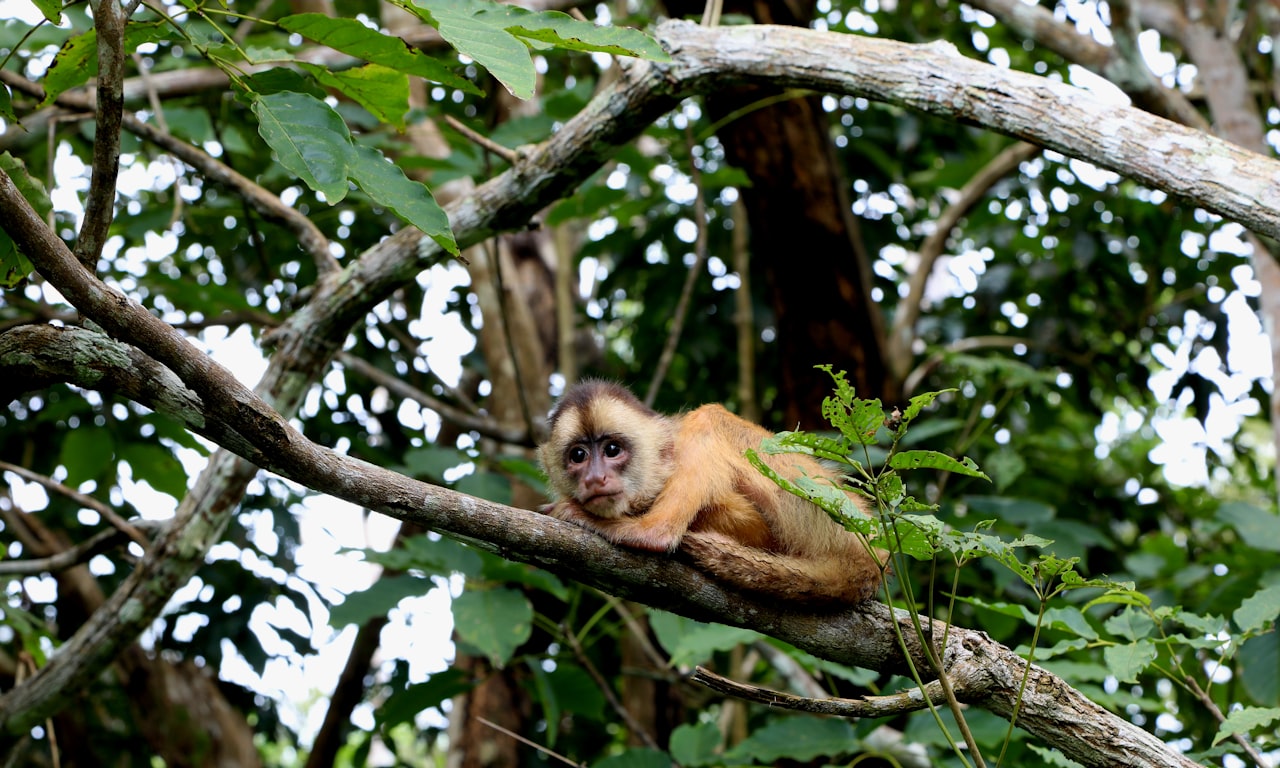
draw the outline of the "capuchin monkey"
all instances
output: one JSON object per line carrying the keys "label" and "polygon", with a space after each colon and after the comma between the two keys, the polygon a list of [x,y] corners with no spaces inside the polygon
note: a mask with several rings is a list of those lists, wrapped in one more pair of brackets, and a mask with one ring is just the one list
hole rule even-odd
{"label": "capuchin monkey", "polygon": [[[700,568],[729,586],[809,604],[854,604],[873,596],[881,581],[883,553],[872,553],[862,539],[842,527],[817,506],[780,488],[748,462],[743,453],[772,433],[713,404],[684,414],[665,416],[646,407],[624,386],[590,379],[569,388],[550,415],[550,437],[538,450],[555,501],[543,509],[556,517],[588,528],[617,544],[655,552],[688,551]],[[836,473],[804,454],[761,455],[762,460],[790,481],[804,476],[836,482]],[[865,514],[865,501],[851,494]]]}

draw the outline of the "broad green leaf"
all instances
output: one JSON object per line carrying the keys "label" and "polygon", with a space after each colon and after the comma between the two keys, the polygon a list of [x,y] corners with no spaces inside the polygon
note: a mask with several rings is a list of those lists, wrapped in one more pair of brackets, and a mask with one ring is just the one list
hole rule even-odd
{"label": "broad green leaf", "polygon": [[[91,29],[68,39],[60,49],[42,82],[46,93],[40,106],[48,106],[61,94],[68,90],[85,84],[98,74],[98,53],[95,29]],[[140,44],[167,40],[172,33],[172,29],[164,22],[131,22],[126,25],[123,43],[126,54],[132,54]]]}
{"label": "broad green leaf", "polygon": [[607,703],[599,687],[582,668],[570,662],[558,662],[555,670],[547,674],[547,681],[560,709],[599,722],[605,722],[607,718],[605,708]]}
{"label": "broad green leaf", "polygon": [[894,518],[891,523],[887,541],[885,545],[901,552],[915,559],[923,561],[931,560],[939,550],[939,542],[944,526],[936,517],[926,514],[906,515]]}
{"label": "broad green leaf", "polygon": [[376,150],[364,147],[352,147],[350,170],[351,179],[376,202],[390,209],[407,222],[420,230],[450,254],[457,255],[459,250],[450,228],[448,218],[425,185],[407,178],[399,167],[390,162]]}
{"label": "broad green leaf", "polygon": [[985,456],[983,464],[992,478],[997,492],[1002,492],[1026,471],[1027,465],[1021,454],[1007,447],[1003,447]]}
{"label": "broad green leaf", "polygon": [[23,282],[34,270],[34,266],[18,248],[16,244],[6,232],[0,231],[0,287],[6,288],[14,288]]}
{"label": "broad green leaf", "polygon": [[478,0],[400,0],[400,4],[436,28],[449,44],[484,67],[518,98],[531,98],[537,77],[529,53],[530,43],[574,50],[638,56],[661,61],[669,60],[668,54],[651,38],[636,30],[620,27],[599,27],[589,22],[576,20],[558,11],[531,11],[513,6]]}
{"label": "broad green leaf", "polygon": [[1274,705],[1280,704],[1280,633],[1270,632],[1247,639],[1240,645],[1239,658],[1240,667],[1252,672],[1241,676],[1241,682],[1251,698],[1259,704]]}
{"label": "broad green leaf", "polygon": [[1233,614],[1233,619],[1243,632],[1253,632],[1263,628],[1280,617],[1280,584],[1274,584],[1262,588],[1253,595],[1243,601],[1240,606]]}
{"label": "broad green leaf", "polygon": [[717,764],[721,761],[716,753],[721,737],[719,728],[716,723],[705,722],[696,724],[682,724],[672,732],[669,743],[669,748],[673,759],[681,765],[696,768],[700,766]]}
{"label": "broad green leaf", "polygon": [[940,391],[923,393],[915,396],[910,399],[907,409],[900,416],[904,429],[919,415],[922,410],[930,405],[940,396],[944,394],[957,391],[954,387]]}
{"label": "broad green leaf", "polygon": [[972,459],[966,458],[958,460],[935,451],[923,450],[911,450],[895,453],[890,459],[889,466],[895,469],[905,470],[918,469],[934,469],[989,480],[988,476],[980,470]]}
{"label": "broad green leaf", "polygon": [[1035,754],[1040,757],[1044,765],[1054,768],[1082,768],[1081,764],[1074,761],[1066,757],[1056,749],[1044,747],[1030,743],[1025,746]]}
{"label": "broad green leaf", "polygon": [[361,105],[381,122],[390,124],[402,131],[405,127],[405,120],[409,107],[409,84],[407,76],[395,70],[375,64],[370,64],[353,69],[334,71],[319,65],[300,63],[301,67],[311,74],[319,83],[342,93]]}
{"label": "broad green leaf", "polygon": [[[107,470],[116,460],[115,446],[112,434],[106,430],[96,427],[82,426],[76,429],[68,430],[63,438],[58,461],[67,469],[66,484],[74,488],[87,480],[100,480]],[[140,479],[135,471],[135,479]]]}
{"label": "broad green leaf", "polygon": [[119,447],[119,458],[129,464],[135,481],[145,481],[156,490],[169,495],[176,499],[184,498],[188,490],[188,478],[182,464],[170,450],[157,442],[130,442]]}
{"label": "broad green leaf", "polygon": [[745,740],[724,754],[725,759],[733,763],[745,762],[750,763],[775,764],[781,760],[808,762],[822,756],[837,755],[852,751],[856,747],[857,739],[852,726],[847,720],[795,716],[779,718],[756,730]]}
{"label": "broad green leaf", "polygon": [[459,479],[454,485],[455,489],[463,493],[497,503],[508,505],[512,503],[512,490],[511,481],[502,474],[484,469],[480,469]]}
{"label": "broad green leaf", "polygon": [[340,116],[324,102],[310,95],[292,92],[282,92],[257,96],[252,101],[252,109],[258,119],[259,133],[272,149],[283,166],[314,190],[321,193],[330,204],[340,202],[348,192],[348,164],[353,160],[354,150],[348,130]]}
{"label": "broad green leaf", "polygon": [[600,52],[623,56],[634,56],[659,61],[670,61],[670,56],[654,39],[635,29],[617,26],[600,26],[588,21],[578,20],[560,11],[533,11],[514,5],[472,1],[477,5],[487,6],[480,14],[484,20],[502,24],[505,29],[515,35],[569,50]]}
{"label": "broad green leaf", "polygon": [[62,14],[62,4],[61,0],[33,0],[33,3],[42,14],[46,20],[56,25],[61,22]]}
{"label": "broad green leaf", "polygon": [[1145,613],[1135,609],[1129,608],[1107,619],[1104,625],[1105,629],[1114,635],[1133,641],[1140,640],[1151,635],[1156,627],[1151,618]]}
{"label": "broad green leaf", "polygon": [[503,29],[500,19],[482,19],[477,12],[489,6],[464,0],[411,0],[404,7],[418,15],[437,29],[446,42],[487,70],[515,96],[522,99],[533,97],[537,75],[527,45]]}
{"label": "broad green leaf", "polygon": [[93,28],[71,37],[63,44],[41,83],[45,90],[45,97],[40,106],[49,106],[61,93],[84,84],[97,73],[97,55],[96,32]]}
{"label": "broad green leaf", "polygon": [[403,472],[415,478],[429,480],[438,484],[443,483],[443,477],[445,472],[471,460],[455,448],[448,448],[435,445],[428,445],[423,447],[409,449],[403,454],[404,461]]}
{"label": "broad green leaf", "polygon": [[1214,746],[1235,734],[1247,734],[1255,729],[1270,725],[1280,719],[1280,708],[1244,707],[1230,713],[1220,727],[1213,741]]}
{"label": "broad green leaf", "polygon": [[[6,151],[0,154],[0,170],[7,174],[38,216],[45,219],[52,209],[52,204],[42,182],[30,175],[24,163]],[[33,266],[27,257],[17,247],[16,243],[4,232],[0,230],[0,287],[11,288],[17,285],[32,273]]]}
{"label": "broad green leaf", "polygon": [[429,575],[446,576],[456,572],[471,577],[479,576],[483,566],[482,557],[478,551],[455,540],[428,534],[422,534],[402,540],[398,546],[384,551],[369,549],[355,550],[362,552],[366,560],[392,570],[401,571],[417,570]]}
{"label": "broad green leaf", "polygon": [[1280,515],[1244,502],[1227,502],[1220,507],[1217,514],[1218,519],[1234,527],[1244,541],[1254,548],[1270,551],[1280,551]]}
{"label": "broad green leaf", "polygon": [[476,682],[470,679],[466,671],[456,668],[451,668],[432,674],[426,682],[409,685],[406,689],[393,691],[378,709],[377,722],[381,728],[388,729],[400,723],[410,723],[424,710],[435,707],[452,698],[473,688]]}
{"label": "broad green leaf", "polygon": [[282,28],[304,36],[329,47],[365,61],[478,95],[482,91],[470,81],[449,69],[445,64],[410,46],[400,39],[369,28],[358,20],[332,17],[318,13],[306,13],[283,17],[278,22]]}
{"label": "broad green leaf", "polygon": [[528,599],[520,592],[509,589],[468,589],[452,601],[455,631],[458,641],[484,654],[495,667],[503,667],[518,647],[531,637],[533,611]]}
{"label": "broad green leaf", "polygon": [[1149,640],[1141,640],[1134,643],[1123,645],[1107,646],[1104,650],[1104,659],[1112,674],[1122,682],[1136,682],[1138,676],[1156,657],[1156,645]]}
{"label": "broad green leaf", "polygon": [[714,652],[728,650],[741,644],[755,641],[760,635],[750,630],[734,628],[718,624],[707,624],[660,611],[651,611],[650,623],[659,642],[670,656],[674,665],[685,665],[699,663],[711,656]]}
{"label": "broad green leaf", "polygon": [[348,593],[341,603],[330,608],[329,626],[340,629],[350,624],[362,625],[370,619],[387,615],[403,598],[422,596],[435,587],[431,580],[407,575],[397,575],[381,577],[367,589]]}

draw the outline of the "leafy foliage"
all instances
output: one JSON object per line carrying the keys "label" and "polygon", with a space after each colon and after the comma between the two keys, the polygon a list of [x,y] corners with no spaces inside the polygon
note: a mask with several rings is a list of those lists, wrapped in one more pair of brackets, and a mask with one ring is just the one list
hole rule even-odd
{"label": "leafy foliage", "polygon": [[[1244,754],[1242,739],[1274,749],[1280,693],[1276,551],[1279,546],[1266,376],[1251,369],[1259,289],[1239,226],[1055,152],[1044,152],[993,184],[950,231],[914,329],[910,364],[919,386],[904,406],[857,398],[842,374],[821,412],[836,423],[834,433],[781,433],[760,451],[800,451],[844,466],[852,490],[877,501],[874,520],[854,511],[845,492],[803,480],[787,486],[896,554],[900,603],[987,633],[1065,678],[1092,698],[1217,765]],[[283,765],[311,746],[309,700],[328,698],[337,676],[312,674],[286,691],[273,674],[305,668],[372,621],[389,622],[342,759],[358,765],[378,746],[406,764],[427,764],[442,748],[449,699],[501,676],[511,681],[529,736],[571,758],[596,764],[668,764],[667,754],[631,747],[613,697],[652,683],[657,742],[684,766],[856,761],[880,748],[868,733],[883,724],[944,765],[960,726],[948,712],[859,724],[793,716],[711,700],[681,684],[679,671],[700,663],[779,689],[812,678],[845,697],[904,690],[916,682],[821,661],[758,634],[631,607],[460,544],[407,530],[392,549],[370,546],[382,521],[303,502],[303,490],[267,476],[255,483],[205,565],[144,639],[150,656],[218,674],[218,688],[253,727],[267,761]],[[668,60],[641,28],[657,15],[652,5],[594,11],[605,24],[475,0],[416,0],[399,6],[440,33],[444,43],[392,29],[371,3],[342,1],[326,15],[237,1],[142,6],[126,25],[129,114],[245,176],[318,226],[344,268],[406,223],[452,253],[458,247],[436,196],[454,180],[484,181],[507,162],[470,135],[510,148],[541,141],[582,110],[609,73],[600,54]],[[540,218],[545,230],[575,247],[570,268],[586,288],[573,307],[590,371],[628,381],[647,381],[665,343],[700,236],[709,255],[688,297],[692,312],[656,402],[665,411],[714,400],[761,408],[766,424],[783,421],[778,298],[767,274],[730,262],[746,229],[740,202],[753,183],[708,123],[704,100],[690,99],[631,146],[611,148],[610,163]],[[506,503],[538,487],[525,445],[510,445],[447,414],[492,415],[505,407],[498,385],[510,361],[476,339],[505,320],[485,314],[474,273],[449,263],[405,283],[355,326],[297,418],[308,438],[404,473]],[[323,278],[292,228],[254,207],[229,183],[126,133],[122,185],[98,275],[223,359],[256,357]],[[920,251],[961,189],[1009,144],[1003,136],[844,96],[817,102],[857,227],[870,293],[887,322],[906,310]],[[0,417],[0,458],[101,502],[124,518],[171,519],[211,449],[169,420],[114,394],[58,384],[14,399]],[[0,85],[0,168],[59,235],[74,245],[97,129],[78,107],[46,123],[58,98],[75,96],[98,73],[98,36],[85,6],[37,0],[33,19],[0,24],[6,79]],[[950,41],[965,55],[1072,83],[1079,70],[1005,21],[956,3],[833,3],[812,22],[838,32],[919,42]],[[6,576],[0,656],[43,666],[94,603],[60,575]],[[81,542],[109,525],[80,498],[9,476],[0,534],[9,561],[48,555],[34,521],[58,541]],[[74,312],[0,231],[0,328],[77,323]],[[105,674],[91,692],[84,751],[120,763],[156,760],[126,690]],[[1011,765],[1062,765],[1064,759],[982,712],[965,713],[976,744]],[[1275,114],[1265,26],[1248,23],[1237,36],[1270,129]],[[85,582],[108,594],[130,574],[140,550],[114,546],[90,561]],[[745,357],[728,351],[741,293],[753,319]],[[620,648],[637,630],[657,649],[642,668]],[[430,121],[449,146],[431,154],[407,135]],[[756,372],[757,392],[729,386],[743,368]],[[452,647],[422,640],[440,625],[453,627]],[[453,602],[424,616],[423,600],[448,592]],[[20,670],[0,663],[0,690],[11,690]],[[335,552],[318,566],[310,553],[327,542]],[[781,299],[794,312],[814,303],[792,294]],[[216,85],[172,87],[173,74]],[[758,150],[785,158],[773,135]],[[1173,45],[1178,72],[1193,69]]]}

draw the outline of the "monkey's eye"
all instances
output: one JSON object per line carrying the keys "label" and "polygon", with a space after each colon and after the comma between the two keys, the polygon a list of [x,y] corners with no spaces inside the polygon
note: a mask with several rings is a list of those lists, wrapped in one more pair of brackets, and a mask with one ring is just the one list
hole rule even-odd
{"label": "monkey's eye", "polygon": [[587,460],[588,454],[587,450],[581,446],[572,446],[568,453],[568,459],[570,463],[579,464]]}
{"label": "monkey's eye", "polygon": [[618,441],[608,441],[605,445],[603,450],[604,454],[607,458],[616,458],[623,453],[623,447]]}

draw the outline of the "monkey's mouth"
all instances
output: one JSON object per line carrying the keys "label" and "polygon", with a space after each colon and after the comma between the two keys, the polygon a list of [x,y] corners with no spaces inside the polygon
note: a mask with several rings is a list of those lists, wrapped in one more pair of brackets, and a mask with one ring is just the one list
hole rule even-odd
{"label": "monkey's mouth", "polygon": [[621,491],[596,494],[590,497],[583,502],[583,507],[593,514],[604,517],[613,516],[615,508],[621,495]]}

